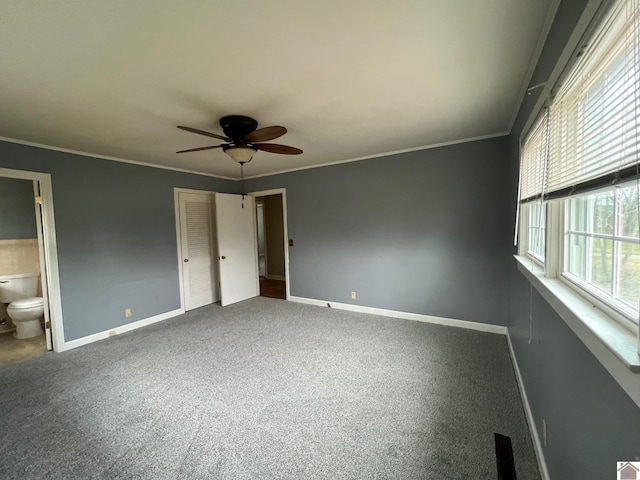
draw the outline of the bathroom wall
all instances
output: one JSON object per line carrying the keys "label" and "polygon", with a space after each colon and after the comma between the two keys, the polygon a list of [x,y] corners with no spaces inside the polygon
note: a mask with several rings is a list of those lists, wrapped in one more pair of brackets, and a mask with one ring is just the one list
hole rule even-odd
{"label": "bathroom wall", "polygon": [[[37,239],[33,184],[33,181],[0,177],[0,275],[9,275],[19,273],[40,272],[39,256]],[[6,306],[0,304],[0,334],[14,329],[6,313]],[[6,323],[1,323],[2,318]]]}
{"label": "bathroom wall", "polygon": [[37,239],[19,239],[15,240],[0,240],[0,275],[8,275],[20,273],[40,272],[38,245]]}
{"label": "bathroom wall", "polygon": [[0,275],[33,272],[40,272],[34,201],[33,181],[0,177]]}
{"label": "bathroom wall", "polygon": [[33,182],[29,180],[16,179],[0,177],[0,240],[29,239],[37,238],[36,229]]}

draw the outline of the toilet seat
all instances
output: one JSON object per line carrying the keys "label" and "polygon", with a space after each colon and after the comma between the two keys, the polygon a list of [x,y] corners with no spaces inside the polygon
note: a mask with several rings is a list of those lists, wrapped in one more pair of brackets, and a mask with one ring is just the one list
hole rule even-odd
{"label": "toilet seat", "polygon": [[15,309],[23,309],[36,307],[43,306],[43,297],[29,297],[21,299],[12,301],[9,306]]}

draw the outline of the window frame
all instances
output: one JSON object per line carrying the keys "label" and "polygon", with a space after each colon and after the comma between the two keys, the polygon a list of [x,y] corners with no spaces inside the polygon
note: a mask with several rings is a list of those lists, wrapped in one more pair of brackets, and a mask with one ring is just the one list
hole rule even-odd
{"label": "window frame", "polygon": [[[639,334],[640,325],[638,319],[640,315],[640,305],[636,311],[631,307],[627,307],[623,301],[615,301],[614,275],[615,261],[615,241],[622,242],[626,237],[617,236],[615,230],[611,235],[605,234],[596,236],[611,238],[614,243],[614,248],[612,262],[612,291],[610,295],[595,285],[567,271],[568,257],[568,234],[573,230],[568,230],[569,214],[568,204],[572,198],[578,198],[574,196],[556,200],[557,206],[561,213],[557,221],[561,222],[557,225],[555,238],[550,239],[553,245],[553,249],[559,253],[558,261],[556,265],[556,277],[607,314],[620,324],[634,333]],[[600,188],[580,195],[581,198],[599,193],[613,190],[630,183],[637,185],[637,179],[619,184]],[[582,233],[585,238],[593,238],[593,232]],[[585,247],[587,260],[590,256],[589,249]],[[587,219],[587,223],[591,223],[594,219]],[[585,271],[590,270],[585,263]]]}
{"label": "window frame", "polygon": [[[546,255],[548,242],[547,223],[546,218],[547,214],[547,202],[542,202],[539,200],[533,200],[520,205],[519,245],[518,254],[524,256],[538,265],[544,268],[546,263]],[[542,255],[537,254],[533,245],[534,241],[531,234],[532,230],[537,231],[542,230],[542,234],[544,238]],[[538,203],[544,212],[542,226],[534,224],[536,217],[536,213],[534,208]]]}
{"label": "window frame", "polygon": [[[566,249],[567,233],[565,226],[568,221],[568,213],[565,203],[573,197],[550,200],[541,204],[546,210],[545,234],[546,244],[544,259],[533,255],[529,248],[531,205],[534,201],[521,204],[520,231],[518,254],[531,263],[542,269],[545,277],[559,280],[573,291],[588,301],[630,332],[640,337],[640,322],[636,319],[640,318],[640,312],[634,316],[634,312],[620,307],[610,301],[606,294],[602,295],[597,287],[589,288],[589,284],[570,273],[565,271],[568,253]],[[585,192],[584,196],[603,191],[608,190],[617,186],[610,186],[589,192]],[[637,182],[636,179],[626,183]]]}

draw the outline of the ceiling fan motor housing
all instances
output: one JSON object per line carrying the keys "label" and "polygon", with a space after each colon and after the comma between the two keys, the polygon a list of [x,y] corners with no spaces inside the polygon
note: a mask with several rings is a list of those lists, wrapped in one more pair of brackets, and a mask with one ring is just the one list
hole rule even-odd
{"label": "ceiling fan motor housing", "polygon": [[246,135],[257,129],[258,123],[256,120],[250,117],[237,115],[229,115],[231,116],[226,116],[220,119],[220,124],[226,136],[237,142],[238,141],[242,141]]}

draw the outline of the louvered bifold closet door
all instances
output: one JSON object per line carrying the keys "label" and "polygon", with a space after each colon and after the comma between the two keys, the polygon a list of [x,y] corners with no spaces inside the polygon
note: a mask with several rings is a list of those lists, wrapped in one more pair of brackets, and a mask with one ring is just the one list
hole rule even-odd
{"label": "louvered bifold closet door", "polygon": [[180,193],[181,239],[183,262],[183,276],[185,299],[185,309],[189,310],[212,303],[217,300],[217,283],[215,269],[213,241],[214,237],[214,224],[212,220],[212,206],[213,196],[205,194],[192,194]]}

